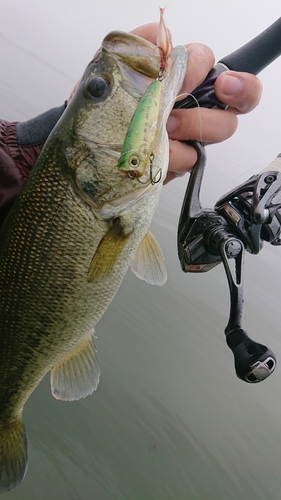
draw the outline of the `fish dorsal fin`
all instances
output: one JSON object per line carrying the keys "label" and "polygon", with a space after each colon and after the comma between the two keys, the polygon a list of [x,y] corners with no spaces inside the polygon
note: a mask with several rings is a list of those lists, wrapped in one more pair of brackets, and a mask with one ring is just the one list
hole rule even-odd
{"label": "fish dorsal fin", "polygon": [[164,262],[164,255],[156,239],[150,230],[148,231],[137,248],[130,267],[137,277],[151,284],[161,286],[167,281],[167,274]]}
{"label": "fish dorsal fin", "polygon": [[100,369],[96,357],[96,351],[94,343],[94,336],[92,333],[86,337],[76,346],[58,363],[51,368],[51,389],[53,396],[57,399],[68,401],[80,399],[89,395],[96,390],[99,381]]}
{"label": "fish dorsal fin", "polygon": [[109,275],[113,268],[116,261],[123,249],[128,239],[129,235],[124,235],[122,228],[119,221],[116,221],[112,228],[108,231],[101,241],[94,255],[88,270],[88,281],[90,282],[97,281]]}

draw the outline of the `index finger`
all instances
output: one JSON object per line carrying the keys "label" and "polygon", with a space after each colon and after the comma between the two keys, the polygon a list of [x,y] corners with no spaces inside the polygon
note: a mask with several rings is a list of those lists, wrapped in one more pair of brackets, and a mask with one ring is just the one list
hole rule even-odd
{"label": "index finger", "polygon": [[130,33],[134,34],[143,38],[147,40],[155,45],[157,44],[157,35],[158,31],[159,23],[149,23],[136,28],[130,31]]}
{"label": "index finger", "polygon": [[192,43],[184,45],[187,49],[188,55],[187,69],[185,77],[180,94],[179,99],[183,99],[187,95],[203,82],[209,72],[213,67],[215,60],[214,55],[212,51],[209,47],[204,44],[198,43]]}

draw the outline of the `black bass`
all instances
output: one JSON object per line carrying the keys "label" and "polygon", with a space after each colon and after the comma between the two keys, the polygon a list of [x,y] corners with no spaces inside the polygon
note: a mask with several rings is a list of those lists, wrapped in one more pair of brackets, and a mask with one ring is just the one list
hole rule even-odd
{"label": "black bass", "polygon": [[158,112],[153,114],[153,137],[150,142],[142,118],[140,135],[134,143],[135,155],[149,147],[150,152],[140,170],[132,160],[130,168],[126,168],[120,159],[129,127],[148,88],[159,77],[160,57],[158,49],[152,44],[134,35],[113,31],[104,40],[100,50],[88,66],[69,105],[50,136],[21,194],[3,225],[0,235],[0,492],[8,490],[20,483],[27,468],[27,449],[22,414],[24,403],[50,369],[51,375],[51,390],[56,399],[75,400],[90,394],[96,389],[100,375],[94,343],[94,327],[104,313],[119,287],[130,264],[137,275],[148,282],[162,285],[166,278],[161,251],[149,228],[167,171],[169,155],[166,122],[185,75],[187,59],[186,49],[181,45],[172,50],[161,78],[161,92],[153,99]]}

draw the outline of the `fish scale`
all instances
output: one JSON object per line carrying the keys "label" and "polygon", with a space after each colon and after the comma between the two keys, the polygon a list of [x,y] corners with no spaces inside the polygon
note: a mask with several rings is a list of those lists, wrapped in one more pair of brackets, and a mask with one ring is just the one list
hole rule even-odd
{"label": "fish scale", "polygon": [[[113,32],[106,37],[98,54],[88,66],[70,103],[49,138],[18,199],[1,229],[0,240],[0,492],[13,488],[23,479],[27,465],[27,451],[22,412],[26,400],[48,371],[51,371],[51,390],[56,399],[73,400],[90,395],[97,387],[100,373],[94,342],[94,328],[115,295],[130,264],[137,277],[161,286],[166,278],[162,254],[155,239],[148,230],[159,199],[161,188],[168,166],[168,145],[165,124],[184,77],[187,57],[185,47],[178,47],[172,52],[163,82],[163,91],[160,99],[158,133],[153,139],[153,156],[163,172],[163,180],[156,185],[132,179],[118,167],[119,158],[133,114],[138,112],[141,97],[149,86],[160,64],[154,45],[134,35],[118,32]],[[136,56],[132,57],[131,47],[139,47]],[[141,73],[137,72],[138,57],[140,57]],[[121,44],[123,52],[117,52]]]}

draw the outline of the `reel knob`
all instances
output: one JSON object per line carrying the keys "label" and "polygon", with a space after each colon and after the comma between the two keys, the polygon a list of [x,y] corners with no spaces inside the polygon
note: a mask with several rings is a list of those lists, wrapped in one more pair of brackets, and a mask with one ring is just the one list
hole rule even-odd
{"label": "reel knob", "polygon": [[236,328],[226,333],[226,340],[228,345],[232,351],[234,356],[234,361],[236,373],[239,378],[249,383],[257,383],[267,378],[274,370],[276,366],[276,358],[272,351],[265,346],[254,341],[249,338],[244,330],[240,328]]}

